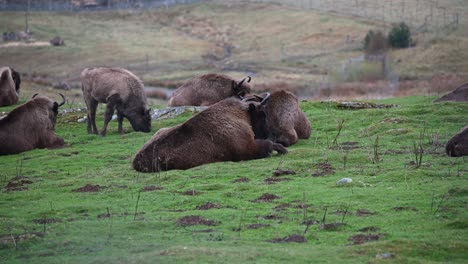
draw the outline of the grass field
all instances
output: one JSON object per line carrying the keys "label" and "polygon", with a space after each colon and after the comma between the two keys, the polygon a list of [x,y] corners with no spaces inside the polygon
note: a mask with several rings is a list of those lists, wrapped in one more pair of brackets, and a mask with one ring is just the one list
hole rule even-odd
{"label": "grass field", "polygon": [[[58,117],[57,133],[66,139],[67,148],[51,150],[36,150],[0,158],[0,243],[0,262],[5,263],[100,263],[117,262],[126,263],[183,262],[272,263],[290,261],[297,263],[376,262],[465,263],[468,257],[467,224],[467,184],[468,164],[465,158],[450,158],[445,155],[444,143],[460,128],[468,123],[468,105],[461,103],[432,104],[433,97],[408,97],[377,102],[399,104],[395,109],[340,110],[332,103],[302,102],[301,106],[313,126],[312,137],[289,148],[289,154],[251,161],[215,163],[183,171],[172,171],[153,174],[140,174],[131,169],[132,156],[159,128],[174,125],[189,118],[190,114],[153,124],[152,134],[132,132],[129,123],[123,124],[127,134],[117,135],[117,124],[113,121],[105,138],[86,134],[85,124],[74,122],[81,113]],[[272,243],[294,234],[303,236],[304,243],[292,242]],[[417,166],[413,148],[414,143],[424,149],[421,165]],[[294,170],[296,174],[275,177],[272,173],[278,168]],[[352,184],[337,187],[336,182],[345,177],[352,178]],[[341,119],[344,123],[336,145],[332,144],[337,134],[337,124]],[[377,255],[391,252],[391,258],[383,261]],[[379,240],[355,245],[366,238]],[[302,237],[289,237],[295,242]],[[191,225],[189,219],[201,224]],[[6,112],[13,107],[1,108]]]}

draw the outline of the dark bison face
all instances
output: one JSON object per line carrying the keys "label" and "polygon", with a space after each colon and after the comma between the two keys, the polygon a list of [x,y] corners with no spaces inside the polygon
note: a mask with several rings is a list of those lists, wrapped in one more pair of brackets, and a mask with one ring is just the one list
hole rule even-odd
{"label": "dark bison face", "polygon": [[[250,83],[251,79],[250,75],[249,77],[245,78],[238,83],[237,83],[234,81],[232,81],[232,95],[237,96],[239,96],[241,99],[251,92],[250,91],[252,90],[250,89],[250,85],[247,84]],[[244,82],[247,80],[247,83]]]}
{"label": "dark bison face", "polygon": [[131,122],[132,127],[135,131],[139,131],[147,133],[151,131],[151,109],[147,109],[143,107],[142,107],[133,112],[131,112],[127,117],[126,115],[127,119]]}
{"label": "dark bison face", "polygon": [[452,157],[456,157],[467,156],[468,154],[468,126],[464,128],[464,129],[449,140],[446,146],[446,152],[448,156]]}
{"label": "dark bison face", "polygon": [[20,74],[12,68],[9,69],[11,69],[12,77],[13,80],[15,84],[15,89],[17,93],[19,93],[20,85],[21,81]]}

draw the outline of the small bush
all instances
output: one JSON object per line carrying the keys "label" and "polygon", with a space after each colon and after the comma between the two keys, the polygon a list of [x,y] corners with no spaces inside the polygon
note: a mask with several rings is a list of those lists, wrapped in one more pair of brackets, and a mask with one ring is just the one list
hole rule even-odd
{"label": "small bush", "polygon": [[410,30],[407,24],[403,22],[402,22],[397,25],[394,25],[390,32],[388,36],[388,40],[391,46],[395,48],[406,48],[410,46],[411,40],[411,35]]}
{"label": "small bush", "polygon": [[381,31],[373,32],[375,31],[370,30],[366,35],[364,39],[364,50],[366,54],[376,54],[383,53],[387,50],[388,46],[388,41],[387,39]]}

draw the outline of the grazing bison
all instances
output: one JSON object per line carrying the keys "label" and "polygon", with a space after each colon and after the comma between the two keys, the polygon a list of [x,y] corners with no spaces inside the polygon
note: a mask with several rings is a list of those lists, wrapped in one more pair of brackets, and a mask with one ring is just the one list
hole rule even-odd
{"label": "grazing bison", "polygon": [[88,116],[87,127],[88,133],[93,133],[98,134],[95,118],[98,103],[107,103],[104,121],[104,125],[101,132],[102,137],[106,134],[108,124],[111,120],[114,110],[117,110],[118,126],[119,133],[123,134],[122,123],[124,117],[128,119],[132,127],[135,131],[150,132],[151,128],[151,110],[147,108],[147,100],[142,81],[132,73],[124,69],[118,68],[87,68],[82,71],[81,75],[83,96],[87,106],[87,118]]}
{"label": "grazing bison", "polygon": [[212,105],[226,98],[233,96],[238,96],[242,97],[249,93],[250,93],[251,88],[249,84],[251,77],[247,77],[247,83],[245,78],[238,83],[230,77],[222,74],[211,73],[192,78],[186,82],[175,91],[167,104],[172,107],[179,106],[207,106]]}
{"label": "grazing bison", "polygon": [[65,103],[64,97],[61,93],[62,101],[60,104],[44,96],[38,96],[35,94],[31,100],[15,108],[7,116],[0,120],[0,155],[6,155],[19,153],[37,148],[54,148],[64,146],[64,140],[54,134],[54,130],[59,107]]}
{"label": "grazing bison", "polygon": [[448,156],[454,157],[467,156],[468,154],[468,126],[466,126],[463,128],[455,135],[449,140],[446,146],[446,151]]}
{"label": "grazing bison", "polygon": [[273,150],[282,154],[287,153],[287,149],[282,146],[269,140],[255,139],[256,133],[264,133],[265,121],[264,105],[268,102],[268,98],[260,102],[247,102],[234,98],[228,98],[211,106],[185,122],[174,127],[159,130],[137,153],[133,162],[133,169],[142,172],[157,172],[162,170],[181,169],[187,169],[204,164],[225,161],[236,161],[263,158],[270,156]]}
{"label": "grazing bison", "polygon": [[14,70],[13,68],[9,67],[2,67],[0,70],[0,106],[6,106],[14,104],[18,102],[19,97],[18,97],[20,86],[21,81],[19,73]]}
{"label": "grazing bison", "polygon": [[266,107],[265,111],[266,115],[266,121],[269,133],[268,139],[281,144],[287,147],[296,143],[300,139],[309,139],[311,132],[311,128],[309,120],[306,117],[304,113],[299,107],[297,97],[291,93],[283,90],[272,93],[270,101]]}

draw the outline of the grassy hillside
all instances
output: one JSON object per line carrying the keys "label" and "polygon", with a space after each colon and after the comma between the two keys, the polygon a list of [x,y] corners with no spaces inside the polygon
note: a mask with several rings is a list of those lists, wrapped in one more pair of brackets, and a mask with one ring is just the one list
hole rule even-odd
{"label": "grassy hillside", "polygon": [[[305,90],[308,97],[317,97],[314,91],[324,84],[335,86],[334,77],[347,61],[362,55],[361,42],[364,36],[370,29],[388,31],[388,27],[374,21],[342,14],[260,3],[227,3],[214,2],[177,6],[165,9],[60,13],[38,12],[30,14],[30,27],[37,41],[48,41],[57,34],[66,41],[66,47],[34,46],[0,47],[0,61],[5,65],[11,65],[22,72],[42,76],[51,82],[65,80],[75,84],[82,68],[92,66],[118,66],[127,68],[143,78],[147,84],[164,85],[166,80],[175,85],[196,74],[212,71],[222,72],[241,78],[247,74],[254,75],[254,84],[292,85],[294,89]],[[451,90],[468,76],[468,54],[461,48],[467,45],[466,28],[462,18],[460,27],[456,32],[440,31],[414,35],[417,46],[411,49],[390,51],[393,71],[404,79],[422,79],[430,82],[406,85],[394,93],[388,92],[387,85],[374,85],[361,93],[366,94],[376,89],[387,96],[409,94],[404,90],[415,89],[411,94],[429,94]],[[0,31],[15,31],[24,29],[24,15],[18,12],[2,12],[0,19]],[[439,76],[456,76],[455,81],[444,81],[442,85],[434,85],[434,79],[438,80]],[[367,84],[359,83],[353,86],[361,89]]]}
{"label": "grassy hillside", "polygon": [[[57,133],[66,139],[67,148],[51,150],[36,150],[0,158],[0,262],[5,263],[146,263],[189,262],[212,263],[273,263],[289,261],[296,263],[381,262],[381,254],[390,253],[390,262],[443,263],[465,263],[468,257],[467,224],[467,187],[468,165],[465,158],[450,158],[445,155],[444,143],[459,129],[468,123],[468,105],[459,103],[432,104],[433,97],[408,97],[377,102],[396,104],[400,107],[386,109],[340,110],[332,103],[302,102],[301,106],[313,126],[312,137],[289,148],[289,154],[258,160],[210,164],[184,171],[172,171],[153,174],[136,173],[130,166],[134,153],[160,128],[177,124],[189,118],[190,113],[175,119],[154,123],[152,133],[147,134],[132,132],[129,123],[123,124],[127,134],[117,135],[117,122],[112,122],[106,138],[86,134],[85,124],[74,122],[81,113],[58,117]],[[417,166],[413,149],[414,143],[424,149],[421,166]],[[295,175],[274,176],[273,172],[279,168],[293,170]],[[351,184],[339,186],[335,182],[345,177],[353,179]],[[337,124],[344,119],[343,128],[336,141]],[[378,238],[378,240],[360,244],[355,243]],[[98,126],[102,127],[102,119],[98,119]],[[13,108],[0,108],[4,112]]]}

